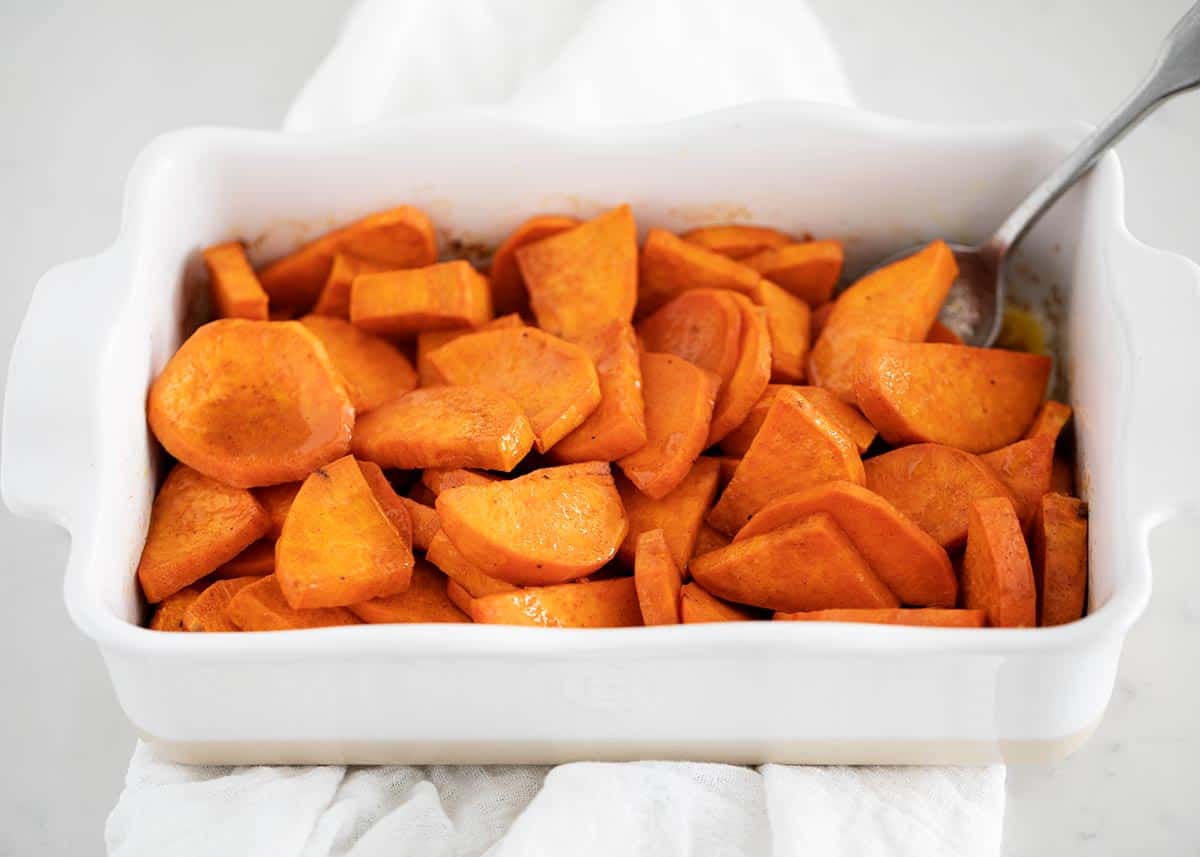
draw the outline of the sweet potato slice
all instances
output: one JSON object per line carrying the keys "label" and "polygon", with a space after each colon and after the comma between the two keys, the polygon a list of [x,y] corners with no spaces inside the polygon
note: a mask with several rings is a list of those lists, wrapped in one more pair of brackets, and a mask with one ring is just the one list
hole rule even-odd
{"label": "sweet potato slice", "polygon": [[682,584],[682,573],[673,558],[662,529],[644,531],[637,540],[634,576],[636,591],[644,625],[680,624],[680,612],[680,591]]}
{"label": "sweet potato slice", "polygon": [[339,252],[334,258],[328,275],[315,304],[312,309],[312,314],[348,319],[350,312],[350,299],[353,281],[359,276],[383,272],[391,269],[387,264],[374,262]]}
{"label": "sweet potato slice", "polygon": [[517,588],[513,584],[487,575],[467,560],[440,529],[430,541],[426,555],[426,559],[442,571],[447,577],[461,586],[473,597],[479,597],[496,593],[512,591]]}
{"label": "sweet potato slice", "polygon": [[461,623],[471,621],[449,598],[446,586],[447,578],[427,562],[417,560],[414,566],[410,586],[404,593],[374,598],[348,607],[352,613],[364,622],[374,624],[409,623]]}
{"label": "sweet potato slice", "polygon": [[1088,574],[1088,508],[1082,500],[1057,494],[1046,494],[1037,506],[1032,532],[1031,559],[1038,606],[1038,624],[1044,626],[1063,624],[1079,619],[1083,616]]}
{"label": "sweet potato slice", "polygon": [[640,449],[620,459],[618,463],[628,479],[643,493],[654,499],[663,499],[683,481],[704,448],[719,384],[718,376],[673,355],[645,353],[641,358],[647,441]]}
{"label": "sweet potato slice", "polygon": [[1055,456],[1052,465],[1050,492],[1068,495],[1074,495],[1074,466],[1070,460],[1061,456]]}
{"label": "sweet potato slice", "polygon": [[1009,499],[993,497],[975,500],[970,506],[967,545],[962,568],[963,604],[970,609],[980,609],[986,613],[989,625],[997,627],[1031,627],[1036,625],[1036,591],[1030,558],[1013,504]]}
{"label": "sweet potato slice", "polygon": [[598,406],[602,396],[595,367],[586,350],[535,328],[524,327],[477,332],[462,336],[431,353],[429,359],[438,373],[450,384],[486,386],[512,396],[525,412],[533,429],[537,450],[544,453],[581,424]]}
{"label": "sweet potato slice", "polygon": [[764,309],[769,333],[771,352],[771,380],[783,383],[796,383],[804,380],[810,337],[810,311],[808,305],[798,298],[775,284],[764,279],[759,282],[751,296],[752,300]]}
{"label": "sweet potato slice", "polygon": [[749,610],[726,602],[709,593],[697,583],[693,582],[682,585],[680,603],[681,622],[685,624],[733,621],[752,621],[757,617]]}
{"label": "sweet potato slice", "polygon": [[743,456],[761,427],[763,420],[781,389],[792,389],[842,428],[852,439],[861,455],[871,446],[876,434],[875,429],[856,408],[843,402],[827,390],[817,387],[770,384],[742,423],[722,439],[720,446],[728,455],[738,457]]}
{"label": "sweet potato slice", "polygon": [[875,609],[833,609],[791,613],[777,612],[772,618],[777,621],[825,621],[936,627],[983,627],[986,617],[984,611],[976,609],[920,608],[913,609],[891,608]]}
{"label": "sweet potato slice", "polygon": [[709,592],[730,601],[786,612],[844,607],[870,608],[899,606],[896,597],[871,569],[845,532],[829,514],[819,512],[763,534],[735,541],[726,547],[692,559],[690,566],[692,576]]}
{"label": "sweet potato slice", "polygon": [[556,444],[549,454],[556,462],[569,463],[596,460],[616,460],[643,447],[647,440],[641,370],[637,339],[631,326],[627,322],[615,321],[579,339],[578,343],[593,361],[597,372],[601,394],[600,404],[579,427]]}
{"label": "sweet potato slice", "polygon": [[692,554],[693,557],[702,555],[729,545],[732,541],[727,537],[707,524],[703,524],[698,535]]}
{"label": "sweet potato slice", "polygon": [[239,627],[231,621],[226,612],[228,604],[236,594],[246,587],[264,579],[262,576],[246,576],[237,578],[216,581],[204,589],[183,614],[182,621],[185,630],[192,632],[225,632],[238,631]]}
{"label": "sweet potato slice", "polygon": [[1026,432],[1025,437],[1030,438],[1042,436],[1050,438],[1052,442],[1057,442],[1062,430],[1070,419],[1072,415],[1072,410],[1069,405],[1052,400],[1043,401],[1032,423]]}
{"label": "sweet potato slice", "polygon": [[252,493],[265,510],[269,519],[269,529],[266,535],[273,540],[277,540],[282,531],[283,524],[290,509],[293,501],[301,486],[302,482],[290,482],[277,485],[254,489]]}
{"label": "sweet potato slice", "polygon": [[469,591],[452,579],[446,579],[446,594],[451,603],[465,615],[469,618],[470,604],[473,598]]}
{"label": "sweet potato slice", "polygon": [[249,491],[226,486],[180,463],[172,469],[153,502],[148,532],[137,571],[137,576],[147,600],[155,604],[198,580],[232,559],[267,532],[270,524],[267,514]]}
{"label": "sweet potato slice", "polygon": [[413,544],[413,525],[406,505],[403,500],[395,491],[380,467],[375,463],[367,461],[358,461],[359,469],[384,513],[404,542],[408,543],[410,552]]}
{"label": "sweet potato slice", "polygon": [[619,558],[626,567],[633,567],[639,537],[647,531],[662,530],[673,561],[678,568],[684,568],[692,554],[706,515],[716,495],[720,464],[713,458],[699,457],[680,483],[670,492],[660,499],[653,499],[637,490],[630,481],[618,475],[615,480],[629,524],[628,533],[619,550]]}
{"label": "sweet potato slice", "polygon": [[340,374],[357,416],[361,415],[401,396],[417,386],[417,373],[407,357],[391,343],[364,331],[344,319],[310,314],[299,321],[323,343],[334,366]]}
{"label": "sweet potato slice", "polygon": [[373,488],[352,456],[348,456],[317,470],[305,480],[288,514],[276,550],[276,577],[288,603],[295,608],[334,607],[358,603],[374,597],[399,593],[407,589],[413,565],[411,545],[399,532],[376,497]]}
{"label": "sweet potato slice", "polygon": [[1010,490],[1022,527],[1028,531],[1042,496],[1050,491],[1053,462],[1054,441],[1049,436],[1041,435],[1016,442],[981,456],[982,460],[991,467]]}
{"label": "sweet potato slice", "polygon": [[947,554],[933,539],[883,498],[860,485],[843,481],[824,483],[778,499],[764,506],[734,537],[735,543],[788,525],[818,512],[829,514],[838,524],[873,571],[903,604],[915,606],[954,607],[957,591],[957,582]]}
{"label": "sweet potato slice", "polygon": [[443,531],[469,562],[486,574],[519,585],[544,585],[576,579],[598,569],[613,558],[626,533],[628,524],[607,463],[595,462],[536,470],[515,479],[481,486],[462,486],[442,493],[435,504]]}
{"label": "sweet potato slice", "polygon": [[412,541],[413,547],[422,550],[427,550],[437,532],[440,530],[440,522],[435,509],[406,497],[399,498],[408,512],[412,526]]}
{"label": "sweet potato slice", "polygon": [[952,551],[962,546],[967,538],[968,508],[977,499],[998,497],[1012,500],[1011,492],[994,471],[978,457],[952,447],[933,444],[921,444],[897,449],[864,461],[867,488],[883,497],[927,533],[946,550]]}
{"label": "sweet potato slice", "polygon": [[951,329],[940,321],[935,319],[931,325],[927,334],[925,341],[929,343],[938,343],[958,345],[963,345],[964,343],[961,337]]}
{"label": "sweet potato slice", "polygon": [[254,487],[298,480],[348,451],[355,413],[338,374],[321,342],[299,322],[268,322],[228,319],[205,324],[183,343],[151,385],[147,407],[149,423],[157,439],[177,459],[220,482],[237,487]]}
{"label": "sweet potato slice", "polygon": [[740,260],[745,265],[755,270],[767,279],[785,289],[813,308],[829,301],[841,273],[844,260],[843,245],[839,241],[824,240],[784,245],[761,250]]}
{"label": "sweet potato slice", "polygon": [[612,321],[631,322],[637,297],[638,254],[636,228],[631,208],[627,205],[621,205],[581,225],[516,249],[517,261],[528,291],[533,312],[541,329],[572,341],[597,330]]}
{"label": "sweet potato slice", "polygon": [[835,301],[830,301],[812,309],[810,316],[810,341],[814,343],[816,342],[835,306]]}
{"label": "sweet potato slice", "polygon": [[226,617],[241,631],[262,631],[287,630],[361,624],[360,620],[350,611],[343,607],[322,607],[302,609],[293,608],[286,599],[276,576],[272,575],[257,580],[245,586],[232,597],[225,609]]}
{"label": "sweet potato slice", "polygon": [[485,485],[497,481],[498,477],[488,474],[460,468],[429,468],[422,471],[421,481],[431,491],[435,498],[444,491],[464,485]]}
{"label": "sweet potato slice", "polygon": [[636,328],[645,351],[675,355],[701,368],[717,374],[724,385],[729,381],[737,367],[741,351],[742,310],[733,293],[719,289],[695,289],[681,294],[641,321]]}
{"label": "sweet potato slice", "polygon": [[274,541],[268,538],[263,538],[253,543],[232,559],[211,572],[215,579],[230,579],[249,576],[264,576],[273,572],[274,566]]}
{"label": "sweet potato slice", "polygon": [[627,577],[607,580],[534,587],[473,598],[470,607],[470,616],[477,623],[573,628],[627,627],[641,625],[642,619],[634,579]]}
{"label": "sweet potato slice", "polygon": [[233,241],[210,247],[203,252],[203,259],[209,275],[210,296],[217,316],[221,318],[240,318],[264,321],[268,319],[268,297],[246,257],[243,245],[239,242]]}
{"label": "sweet potato slice", "polygon": [[169,632],[183,632],[187,630],[183,622],[184,614],[200,595],[202,591],[192,586],[187,586],[162,601],[157,608],[149,625],[150,630]]}
{"label": "sweet potato slice", "polygon": [[407,496],[411,499],[420,504],[432,507],[436,501],[436,496],[432,490],[422,482],[418,480],[410,489]]}
{"label": "sweet potato slice", "polygon": [[762,278],[757,272],[726,257],[693,243],[688,242],[663,229],[650,229],[643,245],[639,261],[637,315],[643,317],[655,311],[686,291],[699,288],[728,289],[748,296]]}
{"label": "sweet potato slice", "polygon": [[718,224],[694,228],[683,233],[681,237],[685,241],[731,259],[741,259],[771,248],[783,247],[792,242],[792,237],[776,229],[762,226],[745,224]]}
{"label": "sweet potato slice", "polygon": [[350,319],[352,323],[374,333],[395,337],[410,336],[424,330],[451,329],[478,327],[493,317],[488,280],[463,260],[455,260],[414,269],[389,271],[359,276],[353,281],[350,306]]}
{"label": "sweet potato slice", "polygon": [[580,221],[574,217],[563,215],[537,215],[521,223],[494,252],[489,273],[491,281],[494,305],[496,313],[514,313],[524,311],[529,306],[529,296],[516,256],[516,251],[524,246],[561,233],[580,225]]}
{"label": "sweet potato slice", "polygon": [[840,295],[810,353],[807,377],[813,384],[827,388],[844,401],[854,405],[857,349],[860,341],[873,337],[889,337],[897,340],[920,342],[924,340],[958,271],[952,252],[944,242],[936,241],[914,255],[868,274]]}
{"label": "sweet potato slice", "polygon": [[[418,333],[416,340],[416,349],[417,369],[420,386],[425,387],[446,383],[429,360],[429,354],[456,338],[475,331],[472,329],[458,329],[454,330],[432,330]],[[524,327],[525,323],[518,314],[511,313],[493,319],[482,325],[478,330],[487,330]]]}
{"label": "sweet potato slice", "polygon": [[732,479],[737,468],[741,463],[741,458],[724,456],[715,458],[719,465],[718,488],[719,491],[724,490]]}
{"label": "sweet potato slice", "polygon": [[1043,355],[942,344],[912,343],[876,338],[860,340],[855,391],[860,409],[891,445],[926,442],[944,443],[971,452],[989,452],[1022,438],[1032,421],[1045,392],[1052,360]]}
{"label": "sweet potato slice", "polygon": [[765,312],[740,295],[732,295],[739,305],[742,318],[738,363],[732,376],[722,387],[715,405],[707,442],[709,446],[717,443],[744,420],[769,383],[772,363],[770,334]]}
{"label": "sweet potato slice", "polygon": [[473,467],[509,471],[525,456],[534,443],[533,430],[520,405],[506,393],[484,386],[444,386],[416,390],[363,416],[355,426],[352,447],[357,456],[385,467],[405,469]]}
{"label": "sweet potato slice", "polygon": [[793,390],[779,391],[763,423],[726,488],[707,518],[709,524],[727,535],[733,535],[760,509],[770,501],[823,482],[842,480],[862,484],[865,480],[863,465],[853,441],[835,422]]}
{"label": "sweet potato slice", "polygon": [[273,304],[302,311],[313,305],[327,279],[335,257],[339,252],[386,265],[391,269],[414,268],[433,264],[438,256],[433,226],[423,212],[408,206],[401,206],[380,212],[326,234],[266,266],[260,274],[260,279]]}

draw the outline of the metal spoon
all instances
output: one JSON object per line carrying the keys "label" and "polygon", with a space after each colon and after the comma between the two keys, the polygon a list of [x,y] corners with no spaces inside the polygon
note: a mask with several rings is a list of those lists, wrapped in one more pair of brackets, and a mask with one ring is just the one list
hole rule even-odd
{"label": "metal spoon", "polygon": [[[1102,124],[1022,201],[987,240],[976,246],[951,243],[960,272],[948,295],[939,317],[969,345],[984,347],[992,345],[1000,332],[1005,296],[1005,264],[1010,252],[1028,230],[1055,201],[1089,171],[1101,155],[1168,98],[1200,85],[1200,3],[1196,3],[1180,20],[1165,39],[1155,64],[1143,82],[1107,120]],[[876,268],[912,255],[924,245],[907,248],[883,261]]]}

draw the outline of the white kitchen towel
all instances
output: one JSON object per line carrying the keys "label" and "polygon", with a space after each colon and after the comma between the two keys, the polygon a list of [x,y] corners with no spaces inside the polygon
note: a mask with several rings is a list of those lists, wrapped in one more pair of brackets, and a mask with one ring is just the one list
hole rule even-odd
{"label": "white kitchen towel", "polygon": [[[999,853],[1004,806],[1004,768],[762,767],[661,762],[568,764],[557,767],[185,767],[158,760],[149,746],[140,743],[131,762],[124,793],[108,821],[107,844],[113,857],[228,855],[395,857],[399,855],[548,855],[648,857],[679,855],[853,855],[993,857]],[[472,107],[502,108],[537,122],[606,124],[662,121],[748,101],[787,98],[850,105],[852,98],[836,53],[815,16],[801,0],[470,0],[363,0],[351,12],[335,45],[288,112],[285,130],[303,132],[367,124],[405,113]]]}

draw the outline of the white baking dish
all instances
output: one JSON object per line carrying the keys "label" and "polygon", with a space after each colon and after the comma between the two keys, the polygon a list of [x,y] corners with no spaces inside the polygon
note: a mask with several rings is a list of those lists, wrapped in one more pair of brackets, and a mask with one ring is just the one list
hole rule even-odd
{"label": "white baking dish", "polygon": [[810,623],[744,623],[662,628],[560,631],[482,626],[369,626],[261,634],[167,635],[144,630],[133,574],[145,532],[157,457],[142,414],[147,384],[177,345],[200,294],[197,255],[205,245],[240,236],[262,261],[339,222],[400,202],[427,209],[449,241],[493,245],[523,218],[537,211],[591,212],[631,201],[642,228],[745,219],[847,240],[852,270],[918,238],[978,239],[1078,138],[1081,130],[1009,125],[961,128],[914,125],[859,112],[797,104],[768,104],[717,113],[680,123],[615,131],[552,132],[484,115],[437,118],[309,137],[200,128],[168,135],[146,148],[129,178],[121,237],[102,255],[56,267],[39,284],[13,354],[5,412],[3,493],[14,512],[61,523],[73,536],[64,590],[70,614],[104,654],[121,704],[137,729],[175,759],[211,762],[548,762],[572,759],[682,758],[736,761],[969,763],[1062,755],[1085,740],[1100,719],[1111,691],[1122,640],[1150,594],[1147,532],[1167,515],[1200,507],[1195,433],[1200,417],[1196,382],[1200,270],[1189,261],[1138,244],[1123,227],[1121,172],[1112,155],[1031,234],[1018,261],[1018,288],[1058,322],[1057,342],[1076,414],[1083,494],[1091,503],[1090,616],[1059,628],[959,630]]}

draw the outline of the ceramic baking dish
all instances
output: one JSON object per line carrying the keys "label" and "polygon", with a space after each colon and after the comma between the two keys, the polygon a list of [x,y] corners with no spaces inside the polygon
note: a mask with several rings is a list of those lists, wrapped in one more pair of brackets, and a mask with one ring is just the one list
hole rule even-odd
{"label": "ceramic baking dish", "polygon": [[1062,388],[1075,408],[1082,494],[1091,504],[1090,615],[1059,628],[962,630],[811,623],[737,623],[679,627],[560,631],[486,626],[368,626],[254,634],[164,634],[146,631],[133,573],[143,541],[159,458],[142,414],[147,385],[203,310],[200,248],[241,237],[261,262],[338,223],[397,203],[413,203],[431,213],[448,253],[495,245],[517,222],[538,211],[590,214],[622,201],[632,202],[641,228],[744,219],[846,240],[851,272],[918,238],[977,239],[1080,138],[1081,128],[919,126],[850,110],[766,103],[677,123],[620,130],[555,132],[485,115],[430,118],[314,137],[200,128],[164,136],[144,150],[129,179],[121,235],[105,253],[55,268],[40,281],[13,354],[5,412],[3,493],[16,513],[56,521],[72,534],[64,591],[71,617],[103,652],[121,704],[138,731],[173,759],[201,762],[551,762],[574,759],[680,758],[739,762],[970,763],[1060,756],[1087,740],[1109,700],[1123,638],[1150,595],[1147,533],[1168,515],[1197,507],[1197,345],[1200,269],[1181,257],[1146,248],[1124,230],[1121,169],[1112,154],[1035,229],[1016,261],[1016,291],[1051,322]]}

